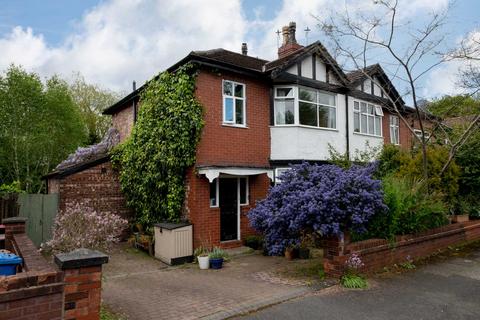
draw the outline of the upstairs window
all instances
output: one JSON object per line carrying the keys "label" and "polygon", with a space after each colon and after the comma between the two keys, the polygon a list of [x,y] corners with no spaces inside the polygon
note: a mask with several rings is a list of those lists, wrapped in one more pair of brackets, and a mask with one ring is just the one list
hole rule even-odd
{"label": "upstairs window", "polygon": [[364,102],[354,101],[354,132],[381,137],[382,135],[382,123],[383,111],[381,107],[377,106]]}
{"label": "upstairs window", "polygon": [[295,110],[294,87],[287,87],[285,88],[275,88],[275,99],[274,103],[275,125],[293,125],[295,122]]}
{"label": "upstairs window", "polygon": [[336,129],[336,110],[335,95],[329,94],[315,90],[304,88],[299,88],[299,96],[298,100],[299,104],[299,124],[307,126]]}
{"label": "upstairs window", "polygon": [[398,145],[400,144],[399,135],[399,117],[394,115],[390,115],[390,140],[392,144]]}
{"label": "upstairs window", "polygon": [[233,82],[235,81],[223,80],[223,123],[230,125],[245,126],[246,124],[245,95],[245,85],[241,83]]}

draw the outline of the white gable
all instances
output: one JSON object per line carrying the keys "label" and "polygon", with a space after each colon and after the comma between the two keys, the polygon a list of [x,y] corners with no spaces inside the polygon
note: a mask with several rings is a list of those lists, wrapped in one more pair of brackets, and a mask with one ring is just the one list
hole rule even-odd
{"label": "white gable", "polygon": [[320,81],[326,82],[326,65],[317,57],[315,60],[316,75],[316,79]]}
{"label": "white gable", "polygon": [[312,62],[312,57],[311,55],[302,60],[301,65],[301,75],[304,77],[308,78],[313,79]]}

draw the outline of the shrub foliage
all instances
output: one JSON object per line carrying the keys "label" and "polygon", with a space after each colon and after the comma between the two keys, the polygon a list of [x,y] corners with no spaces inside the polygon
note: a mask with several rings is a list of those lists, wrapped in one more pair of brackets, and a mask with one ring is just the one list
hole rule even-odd
{"label": "shrub foliage", "polygon": [[120,169],[120,179],[122,190],[126,196],[128,205],[135,209],[137,222],[148,226],[160,220],[177,221],[181,218],[181,210],[184,199],[184,170],[195,162],[195,153],[203,125],[203,114],[202,107],[195,97],[195,79],[194,68],[190,65],[186,65],[173,73],[165,72],[149,82],[141,97],[139,116],[130,138],[113,151],[113,161],[115,166]]}
{"label": "shrub foliage", "polygon": [[265,247],[269,254],[276,255],[283,254],[285,247],[299,244],[303,235],[307,232],[314,232],[323,235],[335,235],[350,229],[363,233],[368,220],[377,213],[385,211],[380,181],[373,179],[371,175],[374,169],[373,165],[365,167],[353,166],[349,169],[343,169],[334,165],[313,165],[305,162],[301,164],[292,166],[292,170],[285,172],[281,177],[282,183],[271,188],[267,197],[259,202],[248,214],[252,227],[264,234]]}

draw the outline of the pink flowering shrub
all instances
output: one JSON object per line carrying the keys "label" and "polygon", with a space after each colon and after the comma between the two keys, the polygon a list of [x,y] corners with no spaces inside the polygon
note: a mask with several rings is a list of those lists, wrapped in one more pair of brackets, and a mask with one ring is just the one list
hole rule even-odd
{"label": "pink flowering shrub", "polygon": [[41,245],[41,250],[49,252],[67,252],[79,248],[88,248],[93,249],[108,250],[111,244],[118,241],[118,237],[127,226],[129,222],[115,214],[98,212],[85,203],[76,203],[69,206],[62,212],[57,215],[53,228],[53,236],[51,240]]}

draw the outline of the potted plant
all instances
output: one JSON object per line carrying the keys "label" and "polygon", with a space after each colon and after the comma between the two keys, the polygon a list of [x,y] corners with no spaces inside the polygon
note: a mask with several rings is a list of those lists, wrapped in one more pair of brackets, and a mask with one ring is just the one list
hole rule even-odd
{"label": "potted plant", "polygon": [[209,269],[210,264],[209,261],[209,251],[207,248],[203,247],[200,247],[195,250],[194,255],[195,256],[201,270],[204,270]]}
{"label": "potted plant", "polygon": [[297,258],[298,254],[298,249],[297,247],[293,245],[289,245],[285,250],[285,256],[287,259],[288,260],[292,260],[296,258]]}
{"label": "potted plant", "polygon": [[217,247],[215,247],[209,255],[211,269],[221,269],[223,266],[224,259],[225,259],[227,255],[224,250],[221,249]]}

